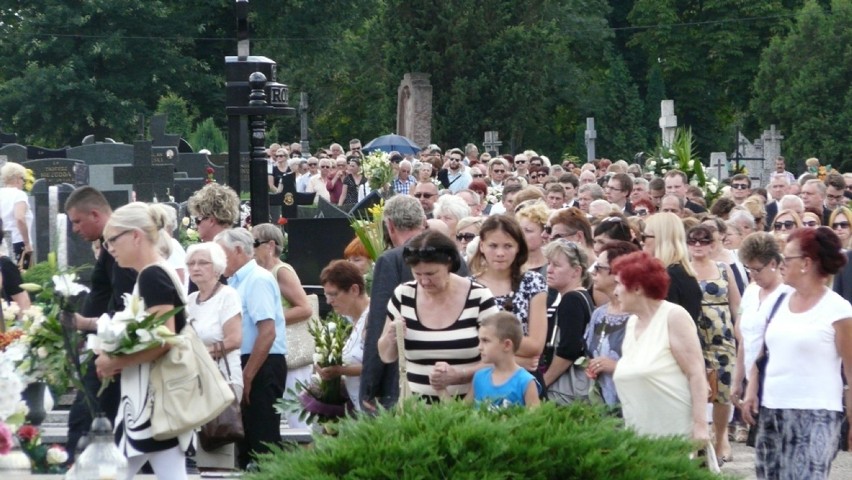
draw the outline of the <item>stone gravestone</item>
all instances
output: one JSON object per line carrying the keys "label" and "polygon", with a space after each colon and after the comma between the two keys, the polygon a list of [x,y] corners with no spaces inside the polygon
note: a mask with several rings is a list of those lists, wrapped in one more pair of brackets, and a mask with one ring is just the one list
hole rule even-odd
{"label": "stone gravestone", "polygon": [[397,124],[396,134],[407,137],[419,146],[425,146],[431,144],[432,96],[432,87],[429,81],[429,74],[421,73],[406,73],[398,89]]}
{"label": "stone gravestone", "polygon": [[720,182],[728,177],[728,170],[727,157],[725,152],[712,152],[710,156],[710,164],[707,170],[709,172],[720,181]]}
{"label": "stone gravestone", "polygon": [[35,179],[45,179],[49,185],[68,184],[80,186],[89,184],[89,176],[88,167],[83,161],[61,158],[46,158],[42,159],[25,161],[22,165],[32,170]]}
{"label": "stone gravestone", "polygon": [[167,199],[169,191],[174,190],[174,168],[170,165],[155,165],[152,161],[152,145],[150,141],[136,141],[134,145],[134,165],[114,167],[114,180],[116,184],[125,184],[132,185],[138,201],[150,202],[156,199]]}
{"label": "stone gravestone", "polygon": [[740,164],[746,166],[753,185],[766,186],[769,182],[771,175],[774,170],[774,160],[781,155],[781,142],[784,137],[775,129],[775,125],[771,125],[770,129],[764,131],[760,139],[751,142],[739,131],[737,150],[733,155],[739,157]]}
{"label": "stone gravestone", "polygon": [[5,161],[9,162],[13,162],[21,164],[27,160],[27,148],[19,144],[5,144],[0,150],[0,157],[5,157]]}
{"label": "stone gravestone", "polygon": [[[66,217],[66,225],[64,229],[58,226],[58,214],[65,214],[64,207],[65,201],[75,187],[69,184],[49,185],[45,179],[39,179],[34,184],[31,194],[34,200],[33,217],[34,248],[37,262],[46,261],[49,252],[57,251],[57,258],[65,258],[68,266],[75,267],[95,263],[90,242],[75,234],[66,235],[74,230]],[[60,252],[59,248],[60,244],[66,246]],[[64,238],[59,237],[64,234]]]}
{"label": "stone gravestone", "polygon": [[58,158],[62,159],[67,158],[67,148],[55,149],[49,149],[44,147],[34,146],[27,146],[27,159],[30,160],[47,159]]}
{"label": "stone gravestone", "polygon": [[151,165],[170,165],[174,166],[177,160],[177,156],[179,151],[180,139],[179,135],[165,133],[168,116],[164,115],[154,115],[151,119],[150,130],[152,141]]}
{"label": "stone gravestone", "polygon": [[775,170],[775,159],[781,155],[781,143],[785,137],[780,132],[776,130],[776,126],[772,123],[769,130],[765,130],[761,137],[763,148],[763,156],[764,162],[762,180],[762,185],[767,185],[770,181],[772,172]]}
{"label": "stone gravestone", "polygon": [[674,113],[674,100],[661,100],[661,116],[659,119],[659,124],[662,134],[662,145],[667,148],[672,146],[677,126],[677,117]]}
{"label": "stone gravestone", "polygon": [[587,162],[589,163],[593,162],[596,158],[595,144],[596,136],[596,132],[594,124],[594,117],[586,118],[585,143],[587,150]]}
{"label": "stone gravestone", "polygon": [[[250,155],[246,152],[241,152],[239,157],[240,165],[240,191],[247,192],[250,190],[249,185],[250,176],[249,172],[250,160]],[[227,154],[215,154],[209,156],[211,162],[217,165],[222,165],[221,179],[219,170],[215,173],[216,182],[221,184],[228,185],[227,170],[228,172],[228,163],[229,159]]]}
{"label": "stone gravestone", "polygon": [[17,135],[13,133],[7,133],[3,130],[1,125],[0,128],[0,145],[13,144],[17,143]]}
{"label": "stone gravestone", "polygon": [[123,197],[128,199],[133,185],[118,185],[114,178],[114,167],[130,165],[133,163],[133,145],[118,143],[95,143],[70,148],[68,152],[68,158],[83,161],[89,168],[89,184],[103,193],[114,191],[124,191]]}

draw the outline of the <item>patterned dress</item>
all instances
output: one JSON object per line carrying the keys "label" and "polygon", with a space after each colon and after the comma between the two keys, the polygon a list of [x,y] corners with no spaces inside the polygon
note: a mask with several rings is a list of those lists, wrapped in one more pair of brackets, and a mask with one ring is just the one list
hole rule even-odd
{"label": "patterned dress", "polygon": [[732,316],[728,299],[729,281],[725,264],[717,261],[716,265],[719,272],[719,278],[699,281],[703,295],[702,302],[702,311],[697,323],[699,336],[705,361],[706,368],[712,368],[717,371],[718,385],[718,395],[712,399],[713,403],[729,403],[736,350],[734,340]]}
{"label": "patterned dress", "polygon": [[[523,330],[524,336],[528,336],[530,304],[532,298],[537,294],[547,292],[547,286],[543,276],[536,271],[526,271],[522,278],[517,292],[511,292],[505,295],[495,296],[494,300],[500,311],[509,311],[515,315],[521,322]],[[476,277],[471,277],[472,280],[476,281]]]}

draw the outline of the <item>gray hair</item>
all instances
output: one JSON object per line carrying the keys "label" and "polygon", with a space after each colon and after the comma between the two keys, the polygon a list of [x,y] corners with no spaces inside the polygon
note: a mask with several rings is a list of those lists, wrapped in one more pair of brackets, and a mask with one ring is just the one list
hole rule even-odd
{"label": "gray hair", "polygon": [[679,209],[683,210],[685,206],[685,199],[677,195],[673,194],[665,194],[661,199],[661,201],[667,198],[675,198],[678,202]]}
{"label": "gray hair", "polygon": [[604,198],[604,193],[602,188],[598,185],[594,183],[587,184],[581,185],[578,191],[578,195],[587,191],[592,195],[595,200]]}
{"label": "gray hair", "polygon": [[471,215],[470,208],[464,199],[453,195],[442,195],[434,205],[433,216],[436,218],[443,214],[448,214],[453,216],[458,220]]}
{"label": "gray hair", "polygon": [[466,193],[470,195],[474,203],[478,205],[481,203],[481,199],[480,195],[476,192],[470,189],[462,189],[455,193],[456,197],[457,196],[462,193]]}
{"label": "gray hair", "polygon": [[250,257],[254,257],[254,246],[253,248],[254,239],[251,233],[245,228],[240,227],[238,228],[228,229],[221,232],[215,236],[214,241],[221,246],[232,250],[239,248]]}
{"label": "gray hair", "polygon": [[779,202],[778,211],[789,209],[795,211],[800,214],[804,211],[804,204],[803,200],[799,197],[795,195],[788,195],[783,196]]}
{"label": "gray hair", "polygon": [[730,224],[732,223],[743,222],[747,225],[753,230],[756,226],[755,221],[755,217],[746,209],[741,206],[736,207],[730,212],[727,223]]}
{"label": "gray hair", "polygon": [[214,272],[218,275],[222,274],[226,268],[227,260],[226,254],[220,245],[214,242],[204,242],[191,245],[187,248],[186,259],[187,263],[189,263],[192,257],[200,253],[207,253],[209,256],[212,263]]}
{"label": "gray hair", "polygon": [[647,191],[649,188],[649,181],[644,178],[638,177],[633,179],[634,188],[638,185],[642,185]]}
{"label": "gray hair", "polygon": [[385,203],[383,214],[384,218],[391,222],[397,230],[406,231],[412,231],[423,227],[426,217],[419,200],[412,196],[408,195],[395,195]]}
{"label": "gray hair", "polygon": [[589,280],[590,274],[588,270],[589,264],[589,259],[583,248],[574,242],[563,239],[558,239],[547,244],[542,248],[542,252],[549,263],[558,257],[558,255],[563,255],[568,261],[570,266],[574,268],[579,267],[581,270],[581,285],[587,285]]}
{"label": "gray hair", "polygon": [[0,182],[3,186],[7,186],[11,181],[18,177],[25,178],[26,172],[26,168],[19,164],[14,162],[7,162],[0,169]]}
{"label": "gray hair", "polygon": [[285,240],[280,228],[270,223],[263,223],[253,227],[252,232],[253,237],[263,244],[270,241],[274,241],[275,245],[274,250],[276,255],[280,256],[283,250],[283,245]]}

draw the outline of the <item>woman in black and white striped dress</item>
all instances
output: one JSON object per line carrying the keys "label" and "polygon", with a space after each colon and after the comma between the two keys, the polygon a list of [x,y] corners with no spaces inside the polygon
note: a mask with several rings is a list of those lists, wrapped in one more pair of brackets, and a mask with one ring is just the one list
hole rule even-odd
{"label": "woman in black and white striped dress", "polygon": [[386,364],[398,360],[396,329],[400,319],[404,321],[405,335],[405,356],[408,368],[408,380],[411,392],[432,401],[445,391],[452,396],[462,396],[466,394],[474,372],[481,367],[477,327],[481,319],[498,311],[490,291],[478,283],[454,274],[461,261],[455,242],[437,231],[426,231],[413,238],[403,250],[403,260],[411,267],[415,281],[404,283],[398,286],[388,304],[388,314],[386,324],[378,345],[380,357]]}

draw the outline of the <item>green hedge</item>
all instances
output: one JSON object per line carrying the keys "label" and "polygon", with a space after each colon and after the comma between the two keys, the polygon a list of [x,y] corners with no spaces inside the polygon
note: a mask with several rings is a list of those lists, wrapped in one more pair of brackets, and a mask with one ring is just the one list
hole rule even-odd
{"label": "green hedge", "polygon": [[245,475],[246,480],[362,478],[367,479],[552,479],[720,479],[689,459],[690,443],[679,439],[647,439],[624,429],[621,420],[607,416],[602,409],[584,405],[563,407],[547,404],[532,412],[518,409],[496,413],[478,411],[458,402],[427,407],[414,405],[401,415],[386,411],[374,419],[346,420],[340,423],[338,436],[317,438],[310,449],[291,446],[260,457],[260,472]]}

